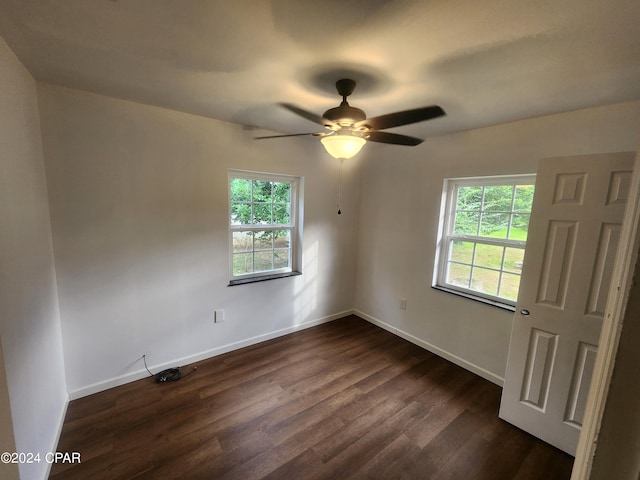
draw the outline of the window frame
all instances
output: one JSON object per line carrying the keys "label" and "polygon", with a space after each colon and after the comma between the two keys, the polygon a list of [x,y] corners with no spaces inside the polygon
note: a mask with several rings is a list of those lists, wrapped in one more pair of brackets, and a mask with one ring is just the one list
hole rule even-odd
{"label": "window frame", "polygon": [[[229,286],[239,285],[299,275],[302,273],[300,269],[301,261],[300,255],[302,240],[302,190],[303,178],[299,176],[242,170],[229,169],[227,177],[228,201],[227,215],[229,251]],[[231,183],[233,179],[253,180],[291,184],[290,197],[290,212],[288,224],[245,224],[235,225],[231,223],[232,205],[232,194]],[[251,231],[263,231],[265,230],[288,230],[290,234],[290,247],[289,266],[284,268],[276,268],[264,271],[247,273],[238,275],[234,275],[234,249],[233,240],[234,232]],[[255,247],[251,251],[255,253]]]}
{"label": "window frame", "polygon": [[[440,220],[436,249],[436,261],[434,271],[432,287],[436,289],[509,310],[514,311],[517,300],[512,300],[446,282],[450,258],[449,259],[451,244],[456,240],[471,242],[486,245],[496,245],[509,248],[518,248],[526,251],[526,241],[511,239],[502,239],[478,235],[458,234],[453,233],[458,192],[461,187],[472,187],[531,185],[535,187],[536,173],[528,174],[448,178],[444,180],[441,205]],[[500,269],[501,274],[505,272],[504,259]],[[508,214],[515,215],[517,211],[511,210]],[[474,266],[474,258],[469,265]]]}

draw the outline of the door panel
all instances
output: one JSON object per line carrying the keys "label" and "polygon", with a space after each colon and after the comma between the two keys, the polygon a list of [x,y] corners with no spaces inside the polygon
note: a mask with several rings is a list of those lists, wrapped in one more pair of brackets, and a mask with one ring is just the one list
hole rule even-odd
{"label": "door panel", "polygon": [[545,159],[540,161],[518,301],[512,332],[499,417],[574,455],[583,418],[612,271],[626,199],[628,194],[634,158],[632,153],[609,154]]}
{"label": "door panel", "polygon": [[527,357],[526,367],[521,397],[521,401],[527,403],[531,406],[535,407],[542,411],[545,409],[548,397],[550,380],[557,349],[557,335],[550,332],[540,330],[533,328],[531,333]]}
{"label": "door panel", "polygon": [[599,238],[597,256],[587,303],[586,314],[603,317],[607,299],[608,290],[611,280],[612,271],[620,236],[621,224],[616,224],[604,223]]}
{"label": "door panel", "polygon": [[590,381],[592,376],[597,351],[597,347],[580,341],[576,359],[567,408],[564,420],[569,423],[577,427],[581,427],[589,388]]}
{"label": "door panel", "polygon": [[538,294],[537,303],[563,308],[568,288],[568,275],[575,251],[577,230],[577,222],[557,221],[550,221],[548,229],[548,234],[543,254],[543,264],[538,286]]}

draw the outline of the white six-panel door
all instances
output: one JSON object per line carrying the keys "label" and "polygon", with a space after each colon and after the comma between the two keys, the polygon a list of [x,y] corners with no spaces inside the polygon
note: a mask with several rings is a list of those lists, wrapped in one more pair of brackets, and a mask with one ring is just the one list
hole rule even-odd
{"label": "white six-panel door", "polygon": [[594,364],[611,275],[633,166],[634,153],[609,154],[545,159],[540,161],[519,294],[511,338],[500,411],[500,417],[572,455],[575,453]]}

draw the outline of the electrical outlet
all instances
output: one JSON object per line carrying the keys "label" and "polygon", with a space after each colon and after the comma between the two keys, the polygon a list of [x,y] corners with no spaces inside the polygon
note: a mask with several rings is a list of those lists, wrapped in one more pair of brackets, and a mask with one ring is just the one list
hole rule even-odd
{"label": "electrical outlet", "polygon": [[219,309],[214,311],[214,323],[219,323],[224,322],[224,317],[225,317],[224,313],[224,309]]}
{"label": "electrical outlet", "polygon": [[400,300],[400,309],[402,310],[406,310],[407,308],[407,300],[402,298]]}

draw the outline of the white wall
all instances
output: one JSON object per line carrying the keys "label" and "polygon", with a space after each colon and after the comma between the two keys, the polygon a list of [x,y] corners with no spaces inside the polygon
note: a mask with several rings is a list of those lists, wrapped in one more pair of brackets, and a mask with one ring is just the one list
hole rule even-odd
{"label": "white wall", "polygon": [[[0,333],[10,408],[17,451],[44,454],[55,449],[67,402],[60,322],[55,276],[52,242],[35,82],[4,42],[0,39],[0,317]],[[21,479],[44,478],[48,465],[43,462],[20,465]],[[1,477],[5,479],[3,468],[0,464]]]}
{"label": "white wall", "polygon": [[[443,180],[451,177],[527,173],[535,173],[538,159],[546,157],[635,150],[640,119],[640,101],[542,117],[428,139],[422,146],[396,153],[402,147],[378,146],[363,163],[355,305],[357,312],[369,319],[470,369],[500,385],[503,381],[513,316],[511,312],[432,289],[432,282]],[[407,298],[407,311],[399,310],[400,298]]]}
{"label": "white wall", "polygon": [[[147,375],[140,356],[145,353],[152,370],[193,361],[319,322],[339,317],[352,309],[355,273],[355,236],[358,190],[353,175],[357,162],[347,165],[343,215],[336,215],[338,163],[321,151],[321,146],[314,137],[256,141],[241,127],[206,118],[39,83],[38,89],[60,300],[68,386],[72,399]],[[302,276],[228,287],[228,228],[227,171],[233,168],[304,176],[305,211]],[[213,309],[225,309],[225,323],[213,324]]]}

